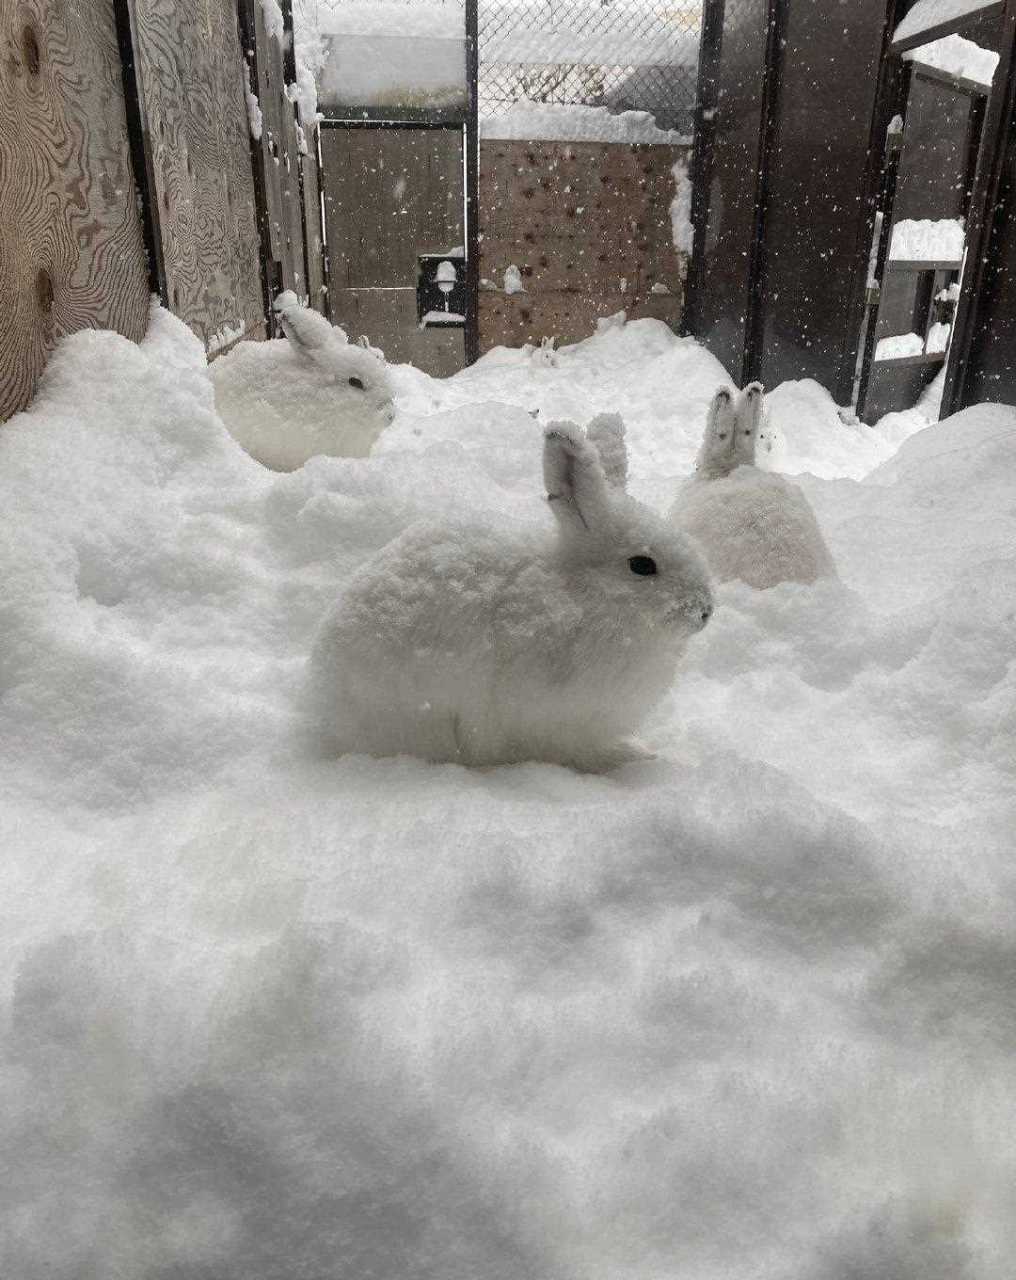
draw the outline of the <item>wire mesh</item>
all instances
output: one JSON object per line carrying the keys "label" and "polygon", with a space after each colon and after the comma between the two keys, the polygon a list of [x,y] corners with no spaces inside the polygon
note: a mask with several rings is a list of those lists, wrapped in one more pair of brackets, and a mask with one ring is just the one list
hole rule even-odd
{"label": "wire mesh", "polygon": [[479,0],[478,27],[479,67],[479,104],[481,116],[498,115],[518,101],[607,107],[612,111],[635,109],[651,112],[660,128],[691,134],[696,91],[703,0],[556,0]]}
{"label": "wire mesh", "polygon": [[[714,0],[478,0],[478,99],[481,118],[499,115],[519,101],[553,104],[603,106],[614,112],[633,109],[651,112],[659,128],[692,134],[703,5]],[[414,40],[426,34],[446,37],[465,27],[465,0],[294,0],[298,43],[308,48],[323,35],[371,29]]]}

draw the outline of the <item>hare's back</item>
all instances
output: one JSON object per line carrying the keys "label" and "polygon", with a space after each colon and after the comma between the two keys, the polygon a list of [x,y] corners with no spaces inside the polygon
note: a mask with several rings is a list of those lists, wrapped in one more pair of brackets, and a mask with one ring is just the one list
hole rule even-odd
{"label": "hare's back", "polygon": [[686,486],[674,508],[673,517],[677,524],[699,542],[716,577],[722,581],[740,579],[761,590],[788,581],[807,583],[834,573],[833,563],[810,505],[798,486],[780,476],[743,467],[720,480],[692,483]]}
{"label": "hare's back", "polygon": [[349,642],[361,640],[368,646],[453,644],[461,649],[466,637],[487,627],[533,556],[523,535],[478,522],[464,520],[459,522],[421,522],[412,526],[357,571],[344,589],[331,615],[331,628],[342,631]]}

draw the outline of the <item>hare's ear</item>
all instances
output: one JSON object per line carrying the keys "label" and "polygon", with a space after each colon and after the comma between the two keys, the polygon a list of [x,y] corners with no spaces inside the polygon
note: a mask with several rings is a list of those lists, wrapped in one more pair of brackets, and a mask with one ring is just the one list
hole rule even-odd
{"label": "hare's ear", "polygon": [[732,467],[734,434],[736,425],[736,403],[735,392],[729,387],[721,386],[715,393],[708,409],[706,425],[696,465],[703,474],[716,476],[724,474]]}
{"label": "hare's ear", "polygon": [[606,477],[595,447],[589,443],[581,429],[572,422],[563,421],[549,424],[544,433],[544,477],[548,500],[563,531],[580,532],[592,529],[601,524],[609,506]]}
{"label": "hare's ear", "polygon": [[708,410],[705,436],[718,441],[724,434],[729,439],[728,433],[736,420],[737,409],[734,391],[728,387],[719,387],[715,393]]}
{"label": "hare's ear", "polygon": [[758,381],[747,384],[740,395],[737,408],[737,427],[739,437],[757,438],[761,426],[764,403],[764,386]]}
{"label": "hare's ear", "polygon": [[608,483],[617,488],[625,489],[628,476],[628,457],[625,436],[625,427],[621,414],[598,414],[587,426],[587,436],[598,452]]}

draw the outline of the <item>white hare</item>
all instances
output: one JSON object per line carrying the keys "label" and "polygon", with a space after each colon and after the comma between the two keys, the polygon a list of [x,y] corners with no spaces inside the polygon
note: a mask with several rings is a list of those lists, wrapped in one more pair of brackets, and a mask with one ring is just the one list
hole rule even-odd
{"label": "white hare", "polygon": [[478,766],[533,760],[553,761],[583,769],[603,769],[641,754],[628,739],[671,683],[686,640],[705,626],[713,609],[708,569],[693,544],[660,518],[608,483],[596,448],[574,424],[558,421],[544,431],[544,474],[549,513],[528,523],[422,522],[412,526],[355,574],[321,627],[309,663],[310,704],[328,750],[385,756],[402,753]]}
{"label": "white hare", "polygon": [[287,291],[279,295],[274,306],[286,339],[261,343],[243,342],[210,365],[218,412],[232,435],[248,453],[273,470],[292,471],[317,454],[350,457],[366,457],[379,434],[394,418],[392,382],[381,352],[364,345],[348,343],[345,333],[316,312],[300,305],[294,293]]}
{"label": "white hare", "polygon": [[810,583],[822,577],[835,576],[835,567],[811,507],[801,489],[784,477],[756,468],[755,459],[763,420],[763,387],[753,382],[738,396],[728,388],[719,388],[711,404],[695,474],[681,489],[671,511],[672,522],[699,543],[718,581],[739,579],[756,588],[765,589],[786,581]]}

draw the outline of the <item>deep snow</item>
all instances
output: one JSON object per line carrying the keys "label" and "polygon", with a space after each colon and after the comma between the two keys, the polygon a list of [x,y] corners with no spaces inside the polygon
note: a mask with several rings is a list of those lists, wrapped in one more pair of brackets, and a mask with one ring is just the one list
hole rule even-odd
{"label": "deep snow", "polygon": [[445,383],[396,368],[399,414],[368,460],[317,459],[290,475],[271,474],[244,454],[216,417],[200,343],[159,311],[140,348],[110,333],[80,332],[55,352],[33,407],[0,430],[0,817],[4,1025],[0,1065],[0,1274],[26,1280],[293,1280],[297,1277],[582,1280],[1005,1280],[1016,1252],[1016,960],[1013,654],[1016,650],[1016,410],[990,405],[926,429],[916,412],[870,428],[844,423],[816,384],[782,386],[771,397],[775,464],[796,476],[818,516],[842,580],[759,592],[729,584],[645,736],[659,758],[600,778],[535,764],[481,773],[405,760],[314,760],[304,755],[295,712],[312,629],[349,571],[423,512],[532,504],[540,417],[625,413],[635,492],[663,511],[693,462],[709,397],[726,373],[702,350],[650,320],[610,327],[550,362],[503,350]]}

